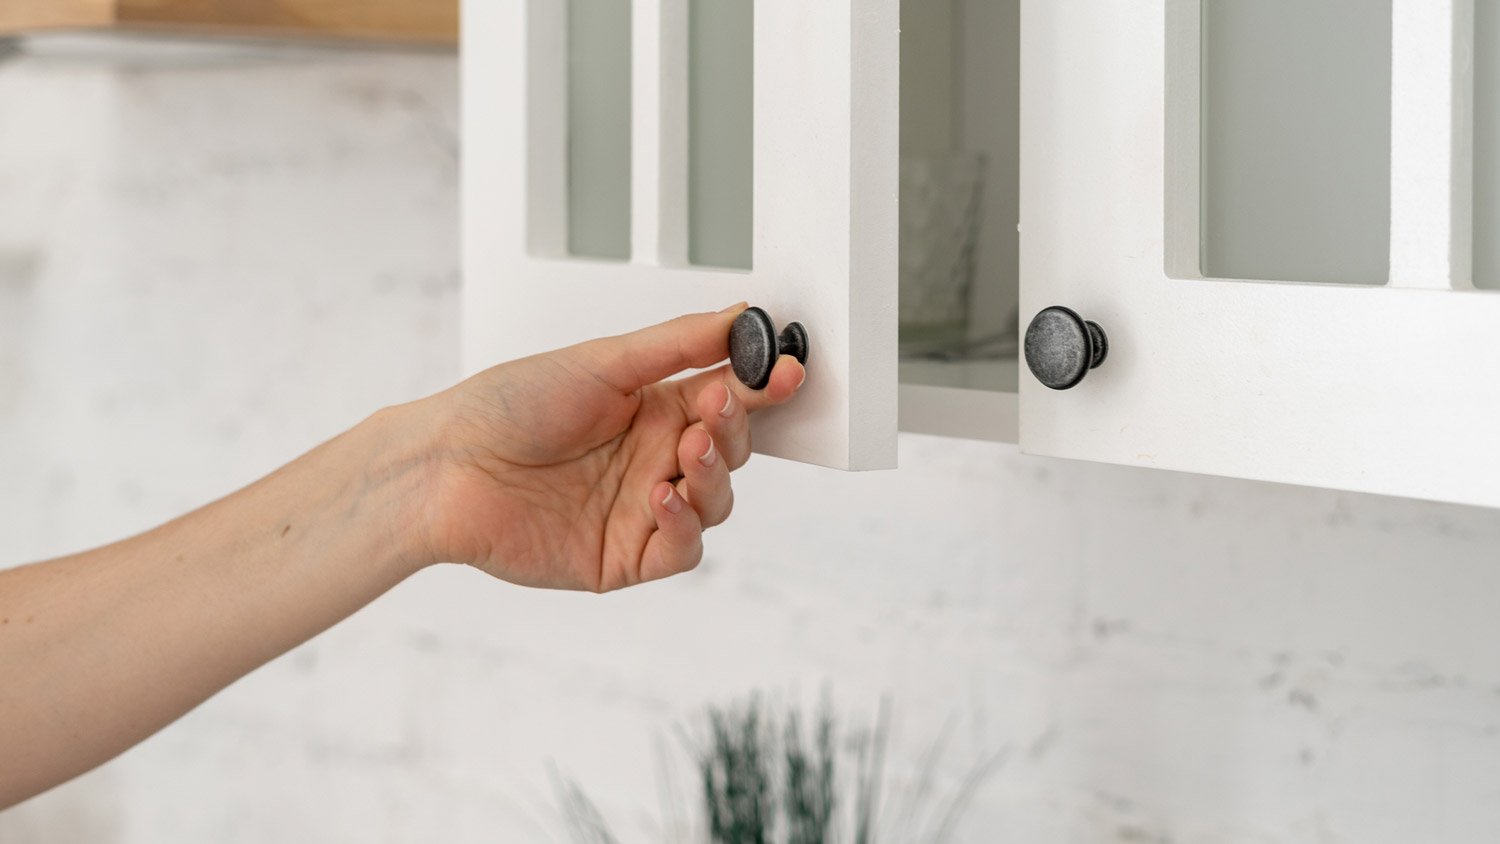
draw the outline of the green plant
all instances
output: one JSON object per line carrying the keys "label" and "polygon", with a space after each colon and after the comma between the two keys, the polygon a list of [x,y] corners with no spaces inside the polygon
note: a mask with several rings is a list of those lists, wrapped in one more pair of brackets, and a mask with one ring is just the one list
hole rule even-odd
{"label": "green plant", "polygon": [[769,844],[775,819],[771,754],[766,732],[768,728],[757,700],[741,710],[709,710],[710,746],[708,751],[699,755],[698,764],[711,841],[715,844]]}
{"label": "green plant", "polygon": [[784,730],[783,751],[785,782],[783,793],[783,809],[787,822],[787,844],[823,844],[828,838],[836,803],[835,780],[834,725],[831,713],[825,707],[819,714],[809,744],[804,744],[801,715],[794,710],[788,714]]}
{"label": "green plant", "polygon": [[[877,832],[891,841],[945,844],[978,788],[1003,758],[999,753],[975,765],[953,793],[940,802],[934,794],[934,773],[943,751],[943,741],[936,742],[926,756],[917,780],[893,815],[882,808],[882,790],[887,778],[884,768],[889,726],[888,706],[882,703],[872,728],[843,730],[826,702],[811,719],[796,709],[776,710],[757,695],[730,706],[709,708],[699,726],[681,731],[697,775],[700,841],[715,844],[878,844]],[[573,844],[618,844],[596,806],[574,782],[557,779],[558,795]],[[668,794],[663,801],[669,812],[679,795]]]}
{"label": "green plant", "polygon": [[554,785],[561,803],[571,839],[578,844],[619,844],[618,840],[613,836],[598,809],[575,782],[563,778],[554,771]]}

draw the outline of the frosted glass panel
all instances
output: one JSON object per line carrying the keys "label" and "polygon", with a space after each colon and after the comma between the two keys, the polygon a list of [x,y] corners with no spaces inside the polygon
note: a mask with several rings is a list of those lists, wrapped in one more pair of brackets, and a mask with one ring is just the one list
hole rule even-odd
{"label": "frosted glass panel", "polygon": [[624,260],[630,258],[631,60],[631,5],[629,0],[568,0],[568,248],[573,255]]}
{"label": "frosted glass panel", "polygon": [[692,0],[689,10],[690,45],[689,90],[689,260],[694,264],[734,268],[750,268],[752,258],[753,0]]}
{"label": "frosted glass panel", "polygon": [[1474,153],[1473,276],[1475,285],[1481,288],[1500,289],[1500,0],[1476,0],[1475,7]]}
{"label": "frosted glass panel", "polygon": [[1389,270],[1390,89],[1391,1],[1385,0],[1211,0],[1202,4],[1203,123],[1202,270],[1205,276],[1383,285]]}

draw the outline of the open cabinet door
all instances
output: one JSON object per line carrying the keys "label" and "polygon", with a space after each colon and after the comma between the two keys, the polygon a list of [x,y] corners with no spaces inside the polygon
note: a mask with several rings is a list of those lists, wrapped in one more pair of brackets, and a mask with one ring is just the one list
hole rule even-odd
{"label": "open cabinet door", "polygon": [[464,362],[468,371],[598,336],[621,333],[692,311],[718,310],[742,299],[766,309],[776,322],[802,321],[810,336],[809,376],[797,401],[755,415],[752,435],[758,452],[845,470],[893,467],[897,420],[896,281],[898,130],[898,3],[894,0],[760,0],[754,3],[752,268],[747,271],[692,266],[688,261],[688,0],[632,0],[630,43],[630,252],[628,260],[608,261],[571,256],[568,249],[568,16],[563,0],[465,0],[462,21],[463,80]]}
{"label": "open cabinet door", "polygon": [[[1073,389],[1051,390],[1022,370],[1020,444],[1026,452],[1500,507],[1500,364],[1494,340],[1500,330],[1500,291],[1474,289],[1470,278],[1472,109],[1473,101],[1473,4],[1457,0],[1392,0],[1382,33],[1349,46],[1373,50],[1389,80],[1370,100],[1368,112],[1390,123],[1374,151],[1378,214],[1389,214],[1388,257],[1376,248],[1377,276],[1361,286],[1336,277],[1353,266],[1334,265],[1329,278],[1205,277],[1204,174],[1214,172],[1203,144],[1243,142],[1205,130],[1204,55],[1205,16],[1229,8],[1208,0],[1067,3],[1028,0],[1023,7],[1020,278],[1023,322],[1049,306],[1063,305],[1104,327],[1108,357]],[[1293,21],[1270,21],[1267,37],[1239,49],[1250,85],[1276,73],[1299,30]],[[1299,86],[1319,84],[1313,73],[1340,72],[1338,59],[1317,55],[1327,45],[1307,44],[1309,75],[1289,77],[1287,94],[1236,103],[1280,118]],[[1360,150],[1344,144],[1331,146],[1312,178],[1337,176]],[[1341,7],[1366,12],[1380,3],[1238,5],[1249,14]],[[1287,132],[1245,148],[1248,156],[1281,154],[1303,142]],[[1305,142],[1326,141],[1329,114],[1308,109]],[[1338,109],[1351,81],[1343,80],[1311,106]],[[1224,98],[1245,95],[1245,87],[1214,87]],[[1233,197],[1219,209],[1238,214],[1248,206]],[[1257,221],[1256,235],[1278,222],[1272,213]],[[1325,213],[1311,218],[1319,226],[1340,223]],[[1385,248],[1383,216],[1374,230]]]}

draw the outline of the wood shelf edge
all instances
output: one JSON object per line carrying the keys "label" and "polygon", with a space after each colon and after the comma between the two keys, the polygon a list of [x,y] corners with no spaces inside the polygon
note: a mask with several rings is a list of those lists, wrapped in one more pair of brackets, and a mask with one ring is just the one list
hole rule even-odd
{"label": "wood shelf edge", "polygon": [[457,44],[459,29],[458,0],[219,0],[208,2],[201,0],[8,0],[0,11],[0,36],[58,30],[112,28],[185,34],[361,40],[452,46]]}

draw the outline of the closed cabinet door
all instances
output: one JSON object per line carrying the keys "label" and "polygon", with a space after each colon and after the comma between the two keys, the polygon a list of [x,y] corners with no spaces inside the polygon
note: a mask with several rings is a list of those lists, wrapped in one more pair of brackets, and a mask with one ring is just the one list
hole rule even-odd
{"label": "closed cabinet door", "polygon": [[1283,0],[1144,0],[1128,3],[1061,3],[1027,0],[1022,11],[1020,272],[1022,324],[1037,318],[1020,387],[1020,445],[1032,453],[1500,507],[1500,292],[1490,239],[1496,230],[1495,55],[1485,5],[1445,0],[1342,0],[1313,4]]}
{"label": "closed cabinet door", "polygon": [[[777,323],[801,321],[809,336],[808,378],[798,400],[756,415],[752,425],[756,451],[837,468],[864,469],[894,466],[896,431],[896,245],[898,34],[896,0],[766,0],[742,6],[754,39],[741,71],[714,65],[723,55],[694,56],[689,39],[708,45],[714,32],[695,33],[688,0],[639,0],[617,4],[566,3],[561,0],[465,0],[463,11],[465,361],[469,370],[599,336],[624,332],[687,312],[716,310],[743,299],[766,310]],[[750,200],[745,218],[747,253],[736,268],[715,267],[711,249],[695,242],[695,216],[714,212],[696,204],[702,180],[732,178],[741,171]],[[745,130],[714,145],[694,136],[695,126],[734,126],[739,118]],[[718,110],[709,121],[698,120],[702,110]]]}

